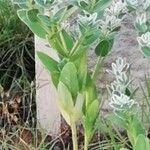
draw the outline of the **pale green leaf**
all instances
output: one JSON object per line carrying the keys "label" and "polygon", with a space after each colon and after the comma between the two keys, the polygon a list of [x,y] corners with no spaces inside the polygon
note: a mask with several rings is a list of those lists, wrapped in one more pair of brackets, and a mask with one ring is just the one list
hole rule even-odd
{"label": "pale green leaf", "polygon": [[46,32],[43,28],[41,24],[38,22],[31,22],[28,17],[27,14],[27,10],[21,9],[23,10],[18,10],[17,13],[20,19],[30,28],[33,33],[42,38],[45,38],[47,33]]}
{"label": "pale green leaf", "polygon": [[79,88],[77,76],[77,70],[74,64],[75,63],[69,62],[63,67],[63,68],[60,75],[60,81],[65,84],[73,96],[76,96],[79,90]]}
{"label": "pale green leaf", "polygon": [[51,75],[54,85],[57,87],[59,80],[60,73],[58,67],[58,62],[46,54],[42,52],[39,52],[38,50],[37,55],[43,64],[46,69],[48,70]]}

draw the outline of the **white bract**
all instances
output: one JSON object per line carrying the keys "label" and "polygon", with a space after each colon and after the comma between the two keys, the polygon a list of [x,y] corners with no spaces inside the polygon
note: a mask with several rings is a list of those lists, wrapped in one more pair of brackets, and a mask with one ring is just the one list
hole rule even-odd
{"label": "white bract", "polygon": [[127,89],[130,82],[128,76],[127,77],[127,72],[129,68],[130,65],[127,62],[126,64],[126,60],[121,58],[118,58],[115,63],[112,63],[112,70],[108,71],[111,74],[115,75],[115,80],[110,84],[112,85],[108,86],[108,90],[110,95],[110,100],[109,104],[114,110],[114,112],[119,111],[127,111],[133,107],[138,105],[138,103],[136,102],[128,96],[126,94],[126,89]]}
{"label": "white bract", "polygon": [[115,63],[112,63],[112,70],[109,70],[108,72],[113,75],[115,75],[115,79],[108,88],[109,93],[111,96],[109,104],[114,110],[115,111],[123,110],[127,110],[131,108],[133,105],[138,104],[135,101],[125,94],[127,89],[130,82],[128,76],[127,77],[127,72],[130,66],[127,62],[126,64],[126,60],[121,58],[118,58]]}
{"label": "white bract", "polygon": [[116,91],[118,92],[113,92],[111,97],[109,105],[115,110],[113,111],[118,111],[126,109],[130,108],[129,109],[134,105],[137,103],[132,99],[126,95],[121,93],[121,92]]}
{"label": "white bract", "polygon": [[126,59],[123,59],[119,57],[114,64],[113,62],[112,65],[112,70],[108,70],[108,72],[116,76],[116,77],[121,76],[122,76],[122,73],[127,71],[130,65],[128,65],[130,64],[126,62]]}
{"label": "white bract", "polygon": [[135,8],[137,8],[139,4],[138,5],[138,0],[126,0],[127,4],[132,7]]}
{"label": "white bract", "polygon": [[108,86],[108,89],[110,95],[113,91],[119,91],[124,93],[128,85],[129,84],[122,83],[115,80],[115,81],[112,82],[110,86]]}
{"label": "white bract", "polygon": [[150,0],[144,0],[143,5],[144,10],[148,10],[146,9],[150,8]]}
{"label": "white bract", "polygon": [[136,21],[137,24],[141,25],[146,24],[147,19],[146,18],[146,13],[145,12],[137,16]]}
{"label": "white bract", "polygon": [[121,0],[114,0],[111,5],[110,7],[105,10],[104,15],[113,15],[118,16],[123,13],[126,13],[127,11],[126,2],[124,2]]}
{"label": "white bract", "polygon": [[112,70],[108,70],[108,74],[109,73],[113,75],[115,75],[115,82],[114,80],[112,84],[111,82],[111,86],[108,86],[108,90],[111,95],[112,90],[113,91],[119,91],[124,93],[129,83],[130,82],[128,77],[127,77],[126,73],[128,70],[130,65],[127,62],[126,64],[126,60],[121,58],[118,58],[115,63],[112,63]]}
{"label": "white bract", "polygon": [[146,33],[141,35],[141,36],[137,38],[138,42],[141,47],[149,47],[150,49],[150,32],[146,32]]}
{"label": "white bract", "polygon": [[[61,8],[65,6],[65,2],[67,1],[63,0],[65,1],[61,0],[54,0],[53,2],[52,0],[51,7],[45,7],[44,12],[45,10],[44,14],[48,16],[55,15]],[[44,4],[45,4],[49,1],[46,0],[44,0]]]}
{"label": "white bract", "polygon": [[105,19],[100,21],[100,27],[103,33],[107,33],[107,31],[111,31],[110,32],[121,25],[121,19],[120,19],[115,16],[111,16],[107,15],[106,17],[105,15]]}
{"label": "white bract", "polygon": [[90,14],[86,12],[83,12],[86,14],[84,16],[79,14],[78,17],[78,22],[79,22],[85,25],[92,25],[93,26],[98,24],[99,20],[97,20],[97,13]]}

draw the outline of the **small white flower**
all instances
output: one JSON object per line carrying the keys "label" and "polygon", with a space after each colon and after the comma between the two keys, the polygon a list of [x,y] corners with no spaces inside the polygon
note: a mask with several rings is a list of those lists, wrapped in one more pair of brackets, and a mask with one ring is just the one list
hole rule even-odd
{"label": "small white flower", "polygon": [[126,2],[124,2],[121,0],[114,0],[109,8],[105,9],[104,15],[113,15],[118,16],[122,13],[126,13],[127,11]]}
{"label": "small white flower", "polygon": [[146,32],[146,33],[141,35],[141,36],[137,38],[138,42],[141,47],[145,47],[145,46],[150,48],[150,32]]}
{"label": "small white flower", "polygon": [[114,91],[112,94],[109,105],[115,110],[113,111],[120,110],[129,109],[135,104],[137,103],[132,99],[126,95],[121,93],[122,92]]}
{"label": "small white flower", "polygon": [[127,4],[128,5],[134,8],[137,8],[139,4],[138,5],[138,0],[126,0]]}
{"label": "small white flower", "polygon": [[97,20],[97,13],[90,14],[85,12],[84,11],[85,15],[84,16],[82,15],[78,15],[79,20],[78,21],[85,25],[94,25],[98,24],[99,20]]}
{"label": "small white flower", "polygon": [[147,20],[146,17],[146,13],[141,13],[143,14],[138,15],[136,19],[136,23],[140,25],[141,25],[145,24]]}

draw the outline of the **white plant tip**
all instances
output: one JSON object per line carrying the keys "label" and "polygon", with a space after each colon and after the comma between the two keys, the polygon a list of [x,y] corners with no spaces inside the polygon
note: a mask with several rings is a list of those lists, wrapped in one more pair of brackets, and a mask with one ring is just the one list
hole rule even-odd
{"label": "white plant tip", "polygon": [[79,14],[78,17],[79,20],[77,20],[83,24],[88,25],[95,25],[100,21],[98,20],[97,19],[97,13],[90,14],[86,12],[83,12],[86,14],[84,16]]}
{"label": "white plant tip", "polygon": [[113,15],[118,16],[122,13],[126,13],[128,11],[126,6],[127,6],[126,2],[124,2],[121,0],[114,0],[111,5],[110,7],[105,10],[104,15]]}
{"label": "white plant tip", "polygon": [[111,31],[116,28],[121,26],[121,19],[120,19],[115,16],[111,16],[107,15],[106,17],[105,15],[105,20],[101,20],[100,22],[100,26],[102,30],[102,32],[106,33],[105,32],[105,31],[110,30]]}
{"label": "white plant tip", "polygon": [[115,75],[116,75],[117,78],[120,74],[122,77],[122,72],[125,71],[127,71],[130,65],[128,64],[130,63],[126,63],[126,59],[124,59],[120,57],[115,61],[117,62],[113,63],[112,64],[112,71],[111,72]]}
{"label": "white plant tip", "polygon": [[143,2],[143,6],[144,10],[148,10],[146,9],[150,8],[150,0],[146,0]]}
{"label": "white plant tip", "polygon": [[146,13],[145,12],[137,16],[136,21],[137,24],[141,25],[146,24],[147,18],[146,17]]}
{"label": "white plant tip", "polygon": [[141,36],[137,38],[138,42],[141,47],[149,47],[150,49],[150,32],[146,32],[146,33],[141,35]]}
{"label": "white plant tip", "polygon": [[111,98],[110,99],[109,105],[114,109],[114,111],[118,110],[121,111],[119,110],[130,109],[133,105],[137,104],[135,101],[126,95],[121,93],[122,92],[114,91],[112,94]]}
{"label": "white plant tip", "polygon": [[137,8],[139,4],[138,0],[126,0],[127,4],[132,7],[135,8]]}

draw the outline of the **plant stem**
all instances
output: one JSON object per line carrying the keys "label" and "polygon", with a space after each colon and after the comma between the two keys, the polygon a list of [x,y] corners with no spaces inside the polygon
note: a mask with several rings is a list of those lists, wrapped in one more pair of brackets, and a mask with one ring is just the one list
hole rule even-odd
{"label": "plant stem", "polygon": [[80,44],[82,37],[82,35],[80,35],[79,38],[74,45],[71,51],[70,50],[70,55],[74,55],[73,54],[76,49]]}
{"label": "plant stem", "polygon": [[84,143],[84,150],[88,150],[88,141],[86,136],[85,134]]}
{"label": "plant stem", "polygon": [[65,53],[68,53],[67,47],[65,42],[61,29],[60,32],[59,36],[60,34],[60,40],[61,38],[62,45],[64,49]]}
{"label": "plant stem", "polygon": [[71,120],[71,124],[72,138],[73,146],[73,150],[78,150],[78,146],[77,137],[77,131],[75,122]]}
{"label": "plant stem", "polygon": [[101,65],[102,60],[103,62],[103,58],[101,58],[101,56],[99,56],[96,63],[92,76],[92,79],[95,81],[99,72],[100,67]]}

